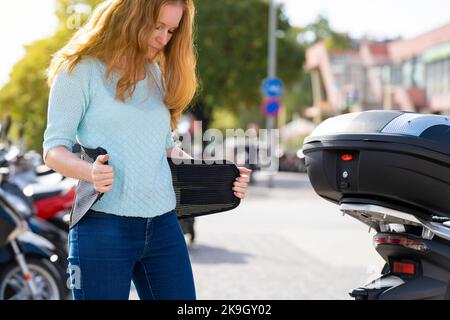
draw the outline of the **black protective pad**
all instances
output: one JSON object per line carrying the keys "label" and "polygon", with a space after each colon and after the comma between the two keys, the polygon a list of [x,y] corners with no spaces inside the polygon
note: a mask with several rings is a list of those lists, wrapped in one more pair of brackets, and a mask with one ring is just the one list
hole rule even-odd
{"label": "black protective pad", "polygon": [[[235,196],[232,189],[234,181],[240,175],[239,171],[234,163],[226,161],[215,161],[212,165],[204,161],[192,160],[174,160],[167,158],[171,170],[173,183],[177,201],[176,210],[179,219],[207,215],[232,210],[240,204],[240,199]],[[98,193],[92,184],[81,179],[77,185],[75,198],[71,213],[71,217],[70,228],[77,224],[87,211],[101,198],[102,194]],[[76,144],[72,151],[75,153],[80,153],[81,158],[86,161],[93,163],[98,156],[108,152],[102,148],[92,149],[84,148]]]}
{"label": "black protective pad", "polygon": [[177,205],[176,210],[179,218],[185,218],[205,215],[228,211],[237,207],[240,203],[240,199],[235,196],[232,190],[234,181],[239,175],[239,171],[234,163],[222,161],[215,161],[212,165],[204,161],[200,162],[197,160],[183,160],[183,163],[179,164],[180,160],[168,159],[172,174],[172,178],[177,200]]}

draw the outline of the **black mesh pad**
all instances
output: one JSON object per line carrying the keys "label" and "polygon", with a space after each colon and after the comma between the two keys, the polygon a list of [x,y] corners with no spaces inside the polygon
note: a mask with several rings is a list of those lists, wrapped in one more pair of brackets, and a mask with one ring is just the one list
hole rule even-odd
{"label": "black mesh pad", "polygon": [[[240,204],[240,199],[235,196],[232,190],[233,184],[235,180],[239,175],[239,171],[233,162],[217,161],[213,164],[209,164],[204,161],[200,163],[197,160],[188,160],[174,160],[167,158],[171,170],[174,190],[176,195],[176,209],[177,214],[180,219],[206,215],[232,210]],[[70,228],[76,225],[92,206],[101,198],[102,194],[98,193],[90,182],[80,180],[76,189],[76,194],[71,213],[71,217]],[[103,148],[91,149],[86,148],[75,145],[72,151],[75,153],[80,153],[80,158],[92,164],[98,156],[107,153]]]}
{"label": "black mesh pad", "polygon": [[191,160],[187,163],[177,164],[178,160],[168,159],[172,174],[172,178],[177,200],[177,205],[176,210],[179,218],[183,218],[206,215],[231,210],[237,207],[240,203],[240,199],[235,196],[232,190],[234,181],[239,175],[239,171],[234,163],[227,162],[223,161],[212,164]]}

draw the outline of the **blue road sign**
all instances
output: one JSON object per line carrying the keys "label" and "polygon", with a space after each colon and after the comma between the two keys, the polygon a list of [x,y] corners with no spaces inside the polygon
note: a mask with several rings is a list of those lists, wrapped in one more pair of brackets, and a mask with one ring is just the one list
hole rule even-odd
{"label": "blue road sign", "polygon": [[265,96],[274,97],[278,97],[282,95],[284,86],[281,80],[277,78],[270,78],[263,81],[262,88],[261,87],[262,92]]}
{"label": "blue road sign", "polygon": [[281,106],[281,100],[277,97],[268,97],[263,100],[263,110],[264,114],[268,117],[273,117],[277,116]]}

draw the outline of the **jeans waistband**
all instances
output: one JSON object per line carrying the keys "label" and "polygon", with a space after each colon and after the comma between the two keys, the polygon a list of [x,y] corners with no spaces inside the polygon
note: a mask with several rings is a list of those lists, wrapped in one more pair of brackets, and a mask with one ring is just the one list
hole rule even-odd
{"label": "jeans waistband", "polygon": [[[87,214],[102,215],[109,216],[122,217],[126,217],[128,216],[123,216],[117,215],[110,213],[103,212],[90,209],[87,213]],[[175,210],[175,209],[161,215],[152,217],[131,217],[134,218],[152,219],[156,219],[164,217],[169,215],[173,213],[176,213]]]}

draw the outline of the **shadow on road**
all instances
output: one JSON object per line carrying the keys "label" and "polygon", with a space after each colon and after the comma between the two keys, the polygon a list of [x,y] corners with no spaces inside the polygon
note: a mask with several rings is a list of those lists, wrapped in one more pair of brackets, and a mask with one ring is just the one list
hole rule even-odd
{"label": "shadow on road", "polygon": [[189,247],[189,251],[192,263],[207,264],[246,264],[253,255],[247,253],[234,251],[230,251],[226,249],[214,247],[202,244],[196,244]]}
{"label": "shadow on road", "polygon": [[[278,172],[272,179],[273,185],[273,189],[288,189],[290,190],[295,189],[299,190],[306,189],[311,190],[312,188],[311,184],[306,174],[300,173],[294,173]],[[253,183],[250,187],[252,188],[265,190],[266,189],[270,190],[268,187],[268,181],[270,176],[266,174],[261,173],[255,178]]]}

